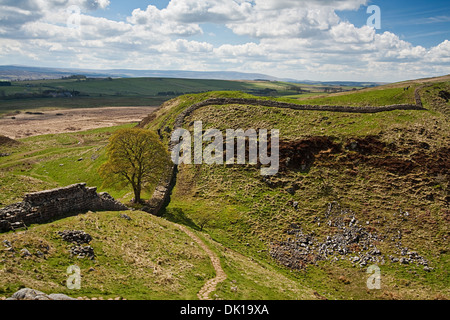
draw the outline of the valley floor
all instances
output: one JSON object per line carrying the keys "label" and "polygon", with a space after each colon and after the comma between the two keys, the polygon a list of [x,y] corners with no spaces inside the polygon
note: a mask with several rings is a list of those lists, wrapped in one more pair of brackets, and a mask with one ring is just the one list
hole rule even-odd
{"label": "valley floor", "polygon": [[17,114],[11,114],[0,119],[0,134],[13,139],[17,139],[47,134],[55,134],[88,130],[115,126],[128,123],[139,122],[157,107],[113,107],[93,108],[69,109],[34,112],[25,112]]}

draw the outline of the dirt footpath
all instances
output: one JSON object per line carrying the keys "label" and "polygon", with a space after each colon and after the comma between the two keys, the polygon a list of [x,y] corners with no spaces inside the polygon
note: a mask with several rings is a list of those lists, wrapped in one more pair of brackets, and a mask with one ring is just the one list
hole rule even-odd
{"label": "dirt footpath", "polygon": [[32,114],[24,112],[20,114],[7,116],[0,118],[0,134],[13,139],[16,139],[46,134],[51,134],[73,132],[113,126],[140,121],[154,111],[158,107],[107,107],[103,108],[69,109],[53,111],[48,111],[36,112]]}
{"label": "dirt footpath", "polygon": [[206,282],[197,295],[200,300],[212,300],[209,295],[217,289],[217,285],[226,280],[227,276],[222,268],[219,257],[210,249],[208,247],[201,239],[192,232],[182,225],[177,226],[184,232],[200,246],[208,255],[214,268],[216,273],[216,277],[211,279]]}

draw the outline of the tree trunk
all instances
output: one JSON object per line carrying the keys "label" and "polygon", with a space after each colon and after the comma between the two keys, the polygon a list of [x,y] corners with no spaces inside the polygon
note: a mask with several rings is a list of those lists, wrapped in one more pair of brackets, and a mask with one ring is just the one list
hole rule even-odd
{"label": "tree trunk", "polygon": [[140,204],[142,202],[141,197],[141,188],[140,186],[136,186],[135,188],[134,186],[134,203],[136,204]]}

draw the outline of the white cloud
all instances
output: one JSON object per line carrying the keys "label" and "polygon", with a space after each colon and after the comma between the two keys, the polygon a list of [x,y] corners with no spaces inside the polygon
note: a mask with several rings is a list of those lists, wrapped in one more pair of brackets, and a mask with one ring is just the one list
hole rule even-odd
{"label": "white cloud", "polygon": [[160,52],[169,53],[181,54],[190,53],[209,53],[213,51],[213,47],[210,43],[194,41],[189,41],[185,39],[178,39],[174,41],[168,41],[157,48]]}
{"label": "white cloud", "polygon": [[251,13],[251,4],[245,1],[221,0],[173,0],[168,4],[167,8],[162,10],[163,17],[184,23],[204,23],[208,22],[217,23],[224,23],[230,21],[241,20]]}
{"label": "white cloud", "polygon": [[356,28],[354,25],[347,22],[343,22],[334,26],[330,29],[330,33],[334,41],[338,43],[350,43],[361,44],[372,42],[375,38],[376,33],[374,29],[367,26],[363,26],[362,28]]}
{"label": "white cloud", "polygon": [[260,8],[263,10],[277,10],[298,8],[313,7],[330,7],[336,10],[356,10],[362,5],[366,5],[368,1],[366,0],[255,0],[255,6]]}
{"label": "white cloud", "polygon": [[429,51],[428,56],[431,62],[439,64],[447,64],[447,66],[450,62],[450,42],[449,40],[445,40],[445,41],[438,45],[438,46],[434,47]]}
{"label": "white cloud", "polygon": [[320,36],[320,34],[339,22],[339,18],[332,9],[328,8],[306,9],[308,8],[292,8],[294,9],[268,10],[256,10],[243,21],[229,23],[226,25],[238,35],[244,35],[262,39],[271,37],[280,38],[278,37],[289,38],[304,38]]}
{"label": "white cloud", "polygon": [[[339,18],[337,10],[356,10],[369,1],[363,0],[221,0],[172,0],[164,10],[151,5],[144,10],[140,9],[131,10],[127,19],[120,22],[90,15],[92,10],[105,9],[110,5],[110,0],[0,0],[0,59],[6,63],[24,64],[34,59],[44,65],[54,65],[91,68],[108,68],[226,70],[266,73],[282,77],[339,80],[363,80],[384,81],[450,73],[450,42],[447,40],[435,47],[427,49],[421,46],[415,46],[390,32],[378,33],[368,26],[358,27]],[[210,33],[204,30],[206,24],[215,24],[218,28],[229,29],[239,40],[240,36],[253,38],[244,43],[232,44],[225,39],[220,44],[221,31],[215,30],[214,45],[205,40]],[[80,8],[79,22],[80,28],[70,28],[67,23],[74,15],[67,8],[74,5]]]}

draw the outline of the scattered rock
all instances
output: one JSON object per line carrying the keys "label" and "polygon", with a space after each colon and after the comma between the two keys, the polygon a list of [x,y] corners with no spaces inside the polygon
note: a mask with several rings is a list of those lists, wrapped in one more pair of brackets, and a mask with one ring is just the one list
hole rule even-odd
{"label": "scattered rock", "polygon": [[77,299],[69,297],[69,296],[62,294],[51,294],[47,296],[51,299],[49,300],[60,301],[72,301],[77,300]]}
{"label": "scattered rock", "polygon": [[[351,211],[341,207],[337,202],[330,203],[325,215],[326,223],[324,224],[330,228],[330,235],[320,241],[315,234],[305,234],[297,224],[291,224],[291,228],[286,232],[291,237],[284,241],[270,244],[270,255],[280,263],[292,269],[304,269],[307,265],[316,263],[323,260],[334,261],[347,260],[362,267],[372,264],[385,264],[385,258],[383,254],[376,246],[378,242],[383,241],[384,237],[372,232],[371,228],[362,226]],[[428,266],[428,261],[417,253],[406,248],[401,247],[401,243],[395,244],[399,250],[400,258],[390,255],[388,257],[392,263],[400,263],[405,265],[412,264]],[[315,222],[320,221],[321,217],[316,217]]]}
{"label": "scattered rock", "polygon": [[25,248],[21,250],[20,253],[23,258],[32,256],[32,254]]}
{"label": "scattered rock", "polygon": [[12,295],[13,296],[7,299],[8,300],[24,300],[33,301],[38,300],[42,301],[47,300],[60,300],[58,301],[66,300],[64,301],[73,300],[77,300],[75,299],[70,297],[62,294],[52,294],[48,295],[40,291],[27,288],[25,288],[18,291]]}
{"label": "scattered rock", "polygon": [[12,244],[7,240],[4,240],[3,242],[4,246],[8,248],[12,248]]}
{"label": "scattered rock", "polygon": [[83,231],[79,230],[64,230],[66,231],[58,232],[58,233],[63,239],[64,241],[71,242],[79,244],[89,244],[92,240],[92,236],[91,236]]}
{"label": "scattered rock", "polygon": [[40,258],[45,258],[45,255],[42,251],[38,250],[37,251],[35,255]]}
{"label": "scattered rock", "polygon": [[95,258],[94,248],[90,246],[74,246],[70,248],[70,253],[72,257],[75,256],[80,259],[88,258],[89,259],[94,260]]}
{"label": "scattered rock", "polygon": [[133,219],[132,218],[125,214],[120,214],[120,217],[129,221]]}

